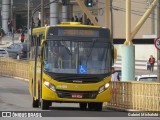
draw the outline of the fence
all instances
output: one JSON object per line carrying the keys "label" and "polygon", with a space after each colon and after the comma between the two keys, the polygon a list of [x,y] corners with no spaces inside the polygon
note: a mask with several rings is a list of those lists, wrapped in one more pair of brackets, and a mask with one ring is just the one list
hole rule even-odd
{"label": "fence", "polygon": [[29,61],[23,61],[14,59],[6,58],[0,58],[0,75],[5,76],[18,77],[26,79],[29,79]]}
{"label": "fence", "polygon": [[[111,100],[107,105],[108,107],[112,108],[128,110],[150,111],[160,111],[160,83],[146,82],[112,82],[111,85],[112,85]],[[6,76],[19,77],[26,79],[29,79],[29,61],[23,61],[12,59],[0,58],[0,75]]]}
{"label": "fence", "polygon": [[148,82],[112,82],[112,89],[111,96],[111,100],[108,104],[108,107],[115,108],[119,109],[128,110],[148,111],[160,111],[160,83]]}

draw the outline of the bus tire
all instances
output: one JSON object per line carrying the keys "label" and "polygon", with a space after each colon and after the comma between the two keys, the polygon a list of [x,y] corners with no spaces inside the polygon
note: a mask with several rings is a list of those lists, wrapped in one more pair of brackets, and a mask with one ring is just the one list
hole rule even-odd
{"label": "bus tire", "polygon": [[42,110],[48,110],[49,108],[50,105],[51,107],[51,102],[46,100],[42,100],[41,102],[41,106]]}
{"label": "bus tire", "polygon": [[87,103],[79,103],[79,106],[81,110],[86,110],[87,108]]}
{"label": "bus tire", "polygon": [[94,108],[94,103],[88,103],[88,108],[89,110],[93,110]]}
{"label": "bus tire", "polygon": [[92,103],[88,103],[88,108],[89,110],[102,111],[103,103],[101,102],[94,102]]}
{"label": "bus tire", "polygon": [[98,111],[102,111],[103,106],[103,102],[96,102],[98,103],[94,103],[95,110]]}
{"label": "bus tire", "polygon": [[34,108],[38,108],[39,106],[39,100],[34,100],[34,99],[33,97],[32,104],[33,109]]}

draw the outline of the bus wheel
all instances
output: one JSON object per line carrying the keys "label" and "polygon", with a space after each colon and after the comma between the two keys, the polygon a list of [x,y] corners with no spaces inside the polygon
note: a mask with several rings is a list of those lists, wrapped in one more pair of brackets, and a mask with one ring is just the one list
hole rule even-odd
{"label": "bus wheel", "polygon": [[51,102],[46,100],[42,100],[41,102],[41,106],[42,110],[48,110],[49,108],[50,105],[51,107]]}
{"label": "bus wheel", "polygon": [[38,108],[39,106],[39,100],[34,100],[34,99],[33,97],[32,104],[33,109],[34,108]]}
{"label": "bus wheel", "polygon": [[94,107],[96,111],[102,111],[103,106],[103,102],[96,102],[98,103],[94,103]]}
{"label": "bus wheel", "polygon": [[102,109],[103,105],[102,107],[103,103],[101,102],[95,102],[91,103],[88,103],[88,108],[89,110],[102,111]]}
{"label": "bus wheel", "polygon": [[87,107],[87,103],[79,103],[80,109],[82,110],[86,110]]}
{"label": "bus wheel", "polygon": [[93,110],[94,108],[94,103],[88,103],[88,108],[89,110]]}

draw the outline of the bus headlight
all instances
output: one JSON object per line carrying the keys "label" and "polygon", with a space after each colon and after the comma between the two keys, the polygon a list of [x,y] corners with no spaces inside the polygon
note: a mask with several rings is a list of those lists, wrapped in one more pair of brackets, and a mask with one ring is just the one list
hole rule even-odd
{"label": "bus headlight", "polygon": [[47,87],[51,90],[55,92],[56,90],[54,85],[49,83],[48,81],[44,81],[44,85]]}
{"label": "bus headlight", "polygon": [[100,93],[104,91],[109,87],[109,83],[104,84],[106,85],[100,87],[98,93]]}
{"label": "bus headlight", "polygon": [[44,81],[44,85],[48,87],[49,87],[49,82],[48,81]]}

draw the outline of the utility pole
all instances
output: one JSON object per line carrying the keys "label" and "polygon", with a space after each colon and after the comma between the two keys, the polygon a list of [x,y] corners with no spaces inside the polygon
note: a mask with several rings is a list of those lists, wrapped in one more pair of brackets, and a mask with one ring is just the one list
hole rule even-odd
{"label": "utility pole", "polygon": [[155,7],[157,4],[159,0],[153,0],[153,1],[144,14],[141,18],[133,29],[131,33],[131,39],[135,38],[134,37],[140,29],[146,20],[152,12]]}
{"label": "utility pole", "polygon": [[13,26],[14,28],[13,23],[14,23],[13,16],[13,0],[11,0],[11,28],[12,32],[11,30],[12,34],[12,42],[14,45],[14,33]]}
{"label": "utility pole", "polygon": [[[84,12],[83,15],[83,22],[81,22],[85,25],[87,25],[87,16]],[[85,0],[84,0],[84,4],[85,4]]]}
{"label": "utility pole", "polygon": [[[28,35],[27,33],[28,39],[28,43],[30,41],[29,38],[29,34],[30,30],[29,32],[30,28],[30,0],[28,0],[28,22],[27,20],[28,26],[27,24],[28,30]],[[32,24],[32,23],[31,22],[31,24]]]}
{"label": "utility pole", "polygon": [[41,0],[41,26],[44,26],[44,0]]}
{"label": "utility pole", "polygon": [[131,0],[126,0],[126,40],[123,46],[122,47],[122,81],[131,81],[135,79],[135,47],[132,42],[131,35]]}
{"label": "utility pole", "polygon": [[106,28],[110,28],[110,0],[105,0],[105,26]]}
{"label": "utility pole", "polygon": [[[132,42],[132,40],[140,29],[144,23],[151,13],[157,3],[158,0],[153,0],[153,1],[144,14],[138,22],[132,31],[131,30],[131,0],[126,0],[126,40],[123,46],[122,51],[123,55],[122,53],[122,81],[134,80],[135,78],[135,48]],[[157,21],[159,21],[158,19]]]}
{"label": "utility pole", "polygon": [[110,24],[111,34],[111,42],[113,45],[113,41],[114,33],[113,35],[114,31],[113,28],[114,30],[113,26],[114,22],[113,24],[114,21],[113,16],[113,0],[110,0],[110,19],[111,21],[110,22],[111,26]]}
{"label": "utility pole", "polygon": [[[28,28],[27,31],[28,31],[27,34],[28,39],[27,42],[31,44],[30,35],[30,0],[28,0],[28,14],[27,27]],[[30,51],[30,49],[31,48],[27,47],[27,50]],[[27,54],[27,58],[29,58],[29,54]],[[31,22],[31,27],[32,27],[32,23]],[[32,28],[31,28],[31,29],[32,29]]]}
{"label": "utility pole", "polygon": [[[159,37],[160,35],[160,0],[158,0],[157,11],[157,37]],[[160,52],[158,49],[157,52],[157,79],[160,83]]]}
{"label": "utility pole", "polygon": [[70,0],[62,0],[62,22],[65,22],[69,21],[69,15],[70,15],[69,11],[70,5]]}

